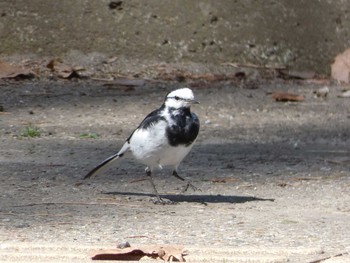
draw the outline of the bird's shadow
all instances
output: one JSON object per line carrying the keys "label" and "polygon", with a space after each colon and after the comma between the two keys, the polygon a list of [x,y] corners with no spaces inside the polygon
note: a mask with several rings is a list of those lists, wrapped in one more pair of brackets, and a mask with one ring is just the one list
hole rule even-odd
{"label": "bird's shadow", "polygon": [[[262,198],[251,196],[244,196],[222,195],[199,195],[169,194],[161,194],[160,197],[175,203],[187,202],[192,203],[199,203],[203,204],[214,203],[232,203],[230,204],[238,203],[242,203],[256,201],[267,201],[274,202],[275,199],[266,198]],[[133,196],[146,197],[155,197],[155,194],[138,193],[128,192],[103,192],[103,194],[112,195]]]}

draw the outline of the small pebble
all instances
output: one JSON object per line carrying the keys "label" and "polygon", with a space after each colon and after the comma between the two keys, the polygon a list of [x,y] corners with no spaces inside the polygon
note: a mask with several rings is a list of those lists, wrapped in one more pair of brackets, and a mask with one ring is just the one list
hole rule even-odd
{"label": "small pebble", "polygon": [[123,242],[117,245],[117,248],[122,249],[129,247],[131,247],[130,243],[127,241],[125,242]]}

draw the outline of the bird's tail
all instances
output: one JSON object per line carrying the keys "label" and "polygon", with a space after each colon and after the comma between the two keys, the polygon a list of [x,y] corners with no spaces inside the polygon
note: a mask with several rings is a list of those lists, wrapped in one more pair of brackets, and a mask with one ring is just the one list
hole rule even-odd
{"label": "bird's tail", "polygon": [[129,148],[129,144],[127,141],[119,152],[109,157],[102,162],[94,168],[83,178],[84,180],[89,178],[97,174],[98,173],[105,171],[107,168],[111,166],[111,164],[120,159]]}

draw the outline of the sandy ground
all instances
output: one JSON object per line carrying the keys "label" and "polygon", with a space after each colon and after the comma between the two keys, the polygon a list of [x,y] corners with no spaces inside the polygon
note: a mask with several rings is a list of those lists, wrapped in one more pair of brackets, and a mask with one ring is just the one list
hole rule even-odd
{"label": "sandy ground", "polygon": [[[146,114],[161,104],[166,93],[185,84],[169,82],[150,83],[130,90],[116,86],[104,86],[101,82],[81,81],[36,81],[3,83],[0,87],[0,104],[3,108],[0,119],[0,262],[43,262],[47,261],[86,262],[95,248],[112,248],[125,240],[132,244],[183,245],[188,252],[187,261],[216,262],[308,262],[322,259],[322,262],[350,262],[350,100],[337,97],[343,87],[330,86],[330,93],[327,99],[316,98],[311,92],[323,86],[305,82],[294,83],[277,80],[251,89],[240,88],[229,82],[194,88],[195,95],[201,103],[192,108],[201,119],[201,131],[196,145],[180,167],[180,174],[191,179],[202,191],[181,193],[183,184],[171,175],[171,171],[165,169],[155,174],[155,182],[162,197],[177,202],[173,205],[154,205],[151,185],[145,178],[144,167],[131,159],[125,160],[105,174],[87,181],[80,180],[90,169],[117,150]],[[305,102],[289,103],[275,102],[266,92],[274,90],[291,91],[305,96]],[[40,138],[25,138],[22,132],[30,125],[40,128]]]}

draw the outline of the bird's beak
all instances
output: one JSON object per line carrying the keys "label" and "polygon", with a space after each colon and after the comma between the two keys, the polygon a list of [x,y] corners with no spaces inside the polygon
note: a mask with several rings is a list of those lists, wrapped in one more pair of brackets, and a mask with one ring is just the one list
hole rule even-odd
{"label": "bird's beak", "polygon": [[191,100],[189,101],[193,104],[200,104],[200,102],[195,100]]}

